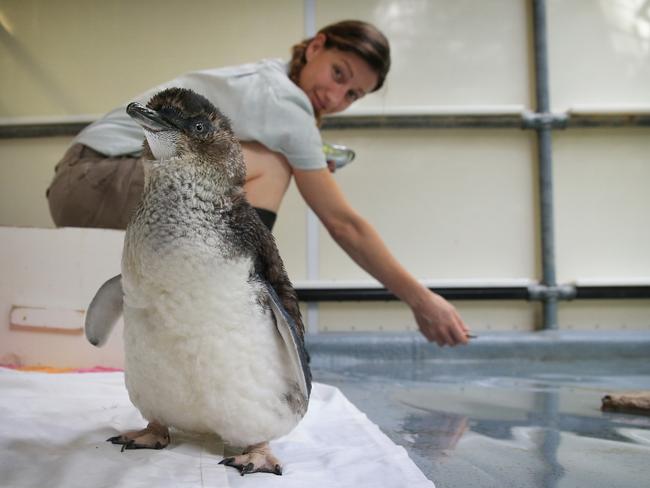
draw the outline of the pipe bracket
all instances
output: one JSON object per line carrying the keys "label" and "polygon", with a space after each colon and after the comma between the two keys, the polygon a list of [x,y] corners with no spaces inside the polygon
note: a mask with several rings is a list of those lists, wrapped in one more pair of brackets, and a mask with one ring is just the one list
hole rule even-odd
{"label": "pipe bracket", "polygon": [[542,284],[537,284],[528,286],[529,301],[547,301],[552,300],[556,301],[563,300],[573,300],[577,294],[576,287],[573,285],[560,285],[550,286]]}
{"label": "pipe bracket", "polygon": [[567,113],[556,113],[556,114],[549,112],[538,113],[529,111],[522,112],[522,129],[540,129],[547,128],[564,129],[568,126],[569,116]]}

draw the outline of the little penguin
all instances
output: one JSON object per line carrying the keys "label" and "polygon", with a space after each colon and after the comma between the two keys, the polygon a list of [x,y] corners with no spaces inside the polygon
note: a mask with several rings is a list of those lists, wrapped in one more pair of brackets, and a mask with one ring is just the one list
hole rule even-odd
{"label": "little penguin", "polygon": [[93,298],[86,316],[86,336],[93,345],[102,345],[122,313],[124,318],[125,380],[130,399],[149,423],[145,429],[126,433],[107,439],[125,449],[162,448],[170,443],[169,427],[196,433],[216,433],[229,445],[244,448],[242,455],[226,458],[220,463],[237,468],[242,475],[254,472],[282,473],[281,463],[272,453],[268,442],[289,433],[306,414],[311,388],[311,376],[298,300],[271,234],[244,195],[245,167],[241,147],[227,118],[204,97],[186,88],[168,88],[154,95],[146,106],[131,102],[126,112],[145,129],[144,153],[148,160],[143,197],[126,230],[120,275],[107,281]]}

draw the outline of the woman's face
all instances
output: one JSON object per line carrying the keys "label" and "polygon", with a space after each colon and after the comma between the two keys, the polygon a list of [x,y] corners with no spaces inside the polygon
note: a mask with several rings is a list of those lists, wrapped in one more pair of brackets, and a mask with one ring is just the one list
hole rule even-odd
{"label": "woman's face", "polygon": [[365,61],[355,54],[337,49],[325,49],[324,44],[326,39],[324,34],[318,34],[307,47],[306,54],[307,62],[300,73],[299,86],[306,94],[310,100],[315,112],[320,115],[335,113],[345,110],[349,105],[374,89],[378,81],[378,76]]}

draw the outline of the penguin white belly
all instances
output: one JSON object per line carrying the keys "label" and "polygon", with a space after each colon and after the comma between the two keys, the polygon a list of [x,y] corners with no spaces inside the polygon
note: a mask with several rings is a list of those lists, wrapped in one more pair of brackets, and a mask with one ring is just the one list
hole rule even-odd
{"label": "penguin white belly", "polygon": [[165,254],[164,260],[156,257],[149,260],[141,254],[137,270],[125,262],[123,266],[126,373],[126,384],[132,401],[147,420],[193,432],[215,432],[231,445],[244,446],[277,438],[289,432],[302,417],[291,407],[291,393],[294,388],[280,337],[270,311],[262,308],[258,300],[261,287],[248,279],[252,264],[250,259],[227,259],[212,252],[199,253],[196,249],[177,249]]}

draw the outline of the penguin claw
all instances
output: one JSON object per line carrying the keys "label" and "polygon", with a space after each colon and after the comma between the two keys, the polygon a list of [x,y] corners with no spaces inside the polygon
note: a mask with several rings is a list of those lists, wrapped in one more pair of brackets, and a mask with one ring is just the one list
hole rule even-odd
{"label": "penguin claw", "polygon": [[243,476],[246,475],[245,474],[253,472],[254,468],[254,464],[252,463],[248,463],[247,465],[242,467],[240,472],[242,477]]}
{"label": "penguin claw", "polygon": [[117,444],[122,446],[121,451],[135,449],[154,449],[158,450],[164,448],[169,444],[170,440],[169,432],[167,428],[161,425],[154,423],[150,423],[145,429],[138,431],[133,431],[111,437],[107,441],[113,444]]}
{"label": "penguin claw", "polygon": [[272,469],[268,467],[265,467],[259,468],[254,472],[259,472],[275,474],[281,476],[282,474],[282,467],[278,464],[276,464]]}
{"label": "penguin claw", "polygon": [[255,446],[249,448],[241,455],[233,457],[227,457],[221,460],[219,464],[236,468],[242,476],[247,474],[259,472],[262,473],[269,473],[277,475],[282,475],[282,468],[278,461],[271,452],[267,444]]}

